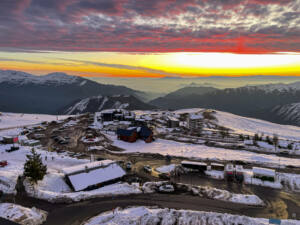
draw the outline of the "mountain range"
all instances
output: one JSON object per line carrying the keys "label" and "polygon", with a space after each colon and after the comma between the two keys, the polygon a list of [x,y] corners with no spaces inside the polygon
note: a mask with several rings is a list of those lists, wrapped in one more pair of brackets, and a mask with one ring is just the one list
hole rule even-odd
{"label": "mountain range", "polygon": [[[300,82],[296,82],[289,84],[273,84],[253,86],[246,86],[238,88],[229,88],[221,90],[205,87],[194,87],[181,89],[162,97],[150,101],[149,103],[163,109],[170,109],[172,110],[184,108],[192,108],[196,107],[209,108],[230,112],[239,115],[267,120],[274,122],[287,124],[300,125],[292,116],[288,117],[287,115],[290,111],[291,104],[300,102]],[[294,107],[293,116],[298,114],[294,112],[300,108]]]}
{"label": "mountain range", "polygon": [[137,98],[131,95],[119,95],[107,96],[103,96],[99,95],[101,96],[94,96],[90,97],[77,101],[66,107],[60,111],[60,114],[66,114],[70,115],[75,114],[79,114],[88,112],[95,113],[93,112],[98,112],[105,109],[112,109],[110,108],[116,109],[139,110],[145,110],[154,109],[155,107],[147,104],[143,102]]}
{"label": "mountain range", "polygon": [[102,84],[77,76],[71,76],[64,73],[53,73],[42,76],[37,76],[22,72],[6,70],[0,70],[0,111],[28,113],[34,113],[55,114],[60,113],[62,109],[76,101],[93,96],[109,96],[118,94],[119,95],[131,95],[135,97],[143,95],[144,93],[123,86],[107,85]]}
{"label": "mountain range", "polygon": [[87,112],[93,112],[109,108],[121,108],[147,110],[159,108],[160,109],[171,109],[194,108],[198,107],[215,109],[232,113],[243,116],[262,119],[277,123],[296,125],[300,125],[300,82],[296,82],[287,84],[271,84],[251,86],[247,86],[236,88],[217,89],[213,87],[202,86],[185,87],[158,98],[146,103],[147,93],[122,86],[110,85],[101,84],[97,82],[77,76],[71,76],[64,73],[52,73],[42,76],[37,76],[18,71],[0,70],[0,111],[27,113],[60,114],[73,114]]}

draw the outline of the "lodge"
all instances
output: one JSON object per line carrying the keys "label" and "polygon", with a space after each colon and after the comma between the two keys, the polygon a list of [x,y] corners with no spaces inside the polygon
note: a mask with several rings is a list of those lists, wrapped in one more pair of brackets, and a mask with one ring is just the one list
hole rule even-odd
{"label": "lodge", "polygon": [[61,171],[64,173],[67,184],[71,187],[72,190],[77,191],[89,190],[104,186],[110,184],[114,183],[120,180],[126,173],[115,161],[109,160],[103,160],[101,161],[97,161],[65,168]]}
{"label": "lodge", "polygon": [[126,129],[117,129],[116,133],[118,137],[118,139],[123,141],[132,143],[137,141],[137,139],[141,139],[145,141],[146,143],[150,143],[155,140],[154,139],[152,130],[146,126],[141,126],[143,127],[134,127]]}

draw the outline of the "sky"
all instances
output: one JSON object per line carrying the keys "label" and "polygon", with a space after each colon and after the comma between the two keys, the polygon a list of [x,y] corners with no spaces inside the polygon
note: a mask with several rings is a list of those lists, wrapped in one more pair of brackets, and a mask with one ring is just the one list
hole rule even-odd
{"label": "sky", "polygon": [[300,75],[300,0],[118,0],[0,0],[0,69],[19,70],[39,75],[57,71],[89,77],[146,77],[150,78],[173,77],[230,76],[266,75],[295,76]]}

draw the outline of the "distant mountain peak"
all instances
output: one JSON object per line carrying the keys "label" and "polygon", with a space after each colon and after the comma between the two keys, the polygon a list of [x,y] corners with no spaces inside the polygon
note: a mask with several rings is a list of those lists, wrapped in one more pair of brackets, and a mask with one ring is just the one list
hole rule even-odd
{"label": "distant mountain peak", "polygon": [[77,82],[80,77],[76,76],[71,76],[61,72],[57,72],[39,76],[19,71],[7,70],[0,70],[0,83],[5,82],[18,84],[22,85],[23,84],[33,83],[34,84],[47,84],[48,82],[52,83],[63,84],[69,83],[71,84]]}
{"label": "distant mountain peak", "polygon": [[85,98],[75,102],[64,109],[63,109],[61,113],[64,114],[78,114],[83,113],[90,112],[94,113],[105,109],[128,109],[132,110],[135,109],[140,110],[144,110],[155,109],[156,107],[147,104],[139,100],[135,97],[130,95],[121,95],[105,96],[100,95],[96,96],[93,96]]}
{"label": "distant mountain peak", "polygon": [[277,91],[281,91],[296,90],[294,91],[300,90],[300,81],[296,81],[298,82],[288,83],[289,84],[281,83],[270,84],[258,85],[248,85],[241,88],[246,88],[252,90],[252,89],[256,89],[263,90],[267,92],[271,92],[277,90]]}

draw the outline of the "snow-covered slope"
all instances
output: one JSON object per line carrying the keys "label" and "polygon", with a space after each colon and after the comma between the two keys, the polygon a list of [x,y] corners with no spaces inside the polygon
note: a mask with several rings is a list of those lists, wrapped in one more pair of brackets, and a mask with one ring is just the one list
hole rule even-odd
{"label": "snow-covered slope", "polygon": [[281,105],[275,106],[272,110],[273,113],[281,119],[286,122],[291,123],[298,125],[300,125],[300,103],[290,103],[292,104]]}
{"label": "snow-covered slope", "polygon": [[36,84],[54,84],[54,83],[58,85],[67,84],[72,84],[78,82],[80,78],[76,76],[71,76],[64,73],[58,73],[60,72],[52,73],[42,76],[35,76],[25,72],[8,70],[0,70],[0,83],[5,82],[17,84],[22,85],[31,83]]}
{"label": "snow-covered slope", "polygon": [[[216,114],[215,115],[218,121],[216,122],[220,125],[231,129],[239,133],[245,134],[252,135],[256,133],[272,136],[276,134],[281,138],[289,139],[294,140],[300,140],[300,127],[287,125],[284,125],[273,123],[263,120],[240,116],[231,113],[219,111],[216,110]],[[191,113],[198,112],[204,110],[203,108],[193,108],[189,109],[184,109],[175,111],[175,113]]]}
{"label": "snow-covered slope", "polygon": [[28,114],[8,113],[0,113],[0,130],[3,129],[13,128],[18,127],[36,124],[40,123],[44,121],[50,121],[60,119],[65,119],[67,116],[44,115],[42,114]]}
{"label": "snow-covered slope", "polygon": [[143,110],[156,108],[152,106],[142,102],[136,98],[132,96],[126,95],[115,95],[113,96],[95,96],[87,98],[81,100],[76,102],[70,106],[68,106],[66,110],[62,110],[63,114],[70,114],[68,115],[75,114],[89,112],[97,112],[106,109],[110,108],[119,109],[139,109]]}
{"label": "snow-covered slope", "polygon": [[245,117],[239,116],[229,113],[217,111],[216,116],[218,120],[218,124],[232,129],[241,133],[249,134],[262,133],[266,135],[272,136],[276,134],[281,138],[296,140],[300,140],[300,127],[293,126],[287,125],[283,125],[277,124],[262,120]]}

